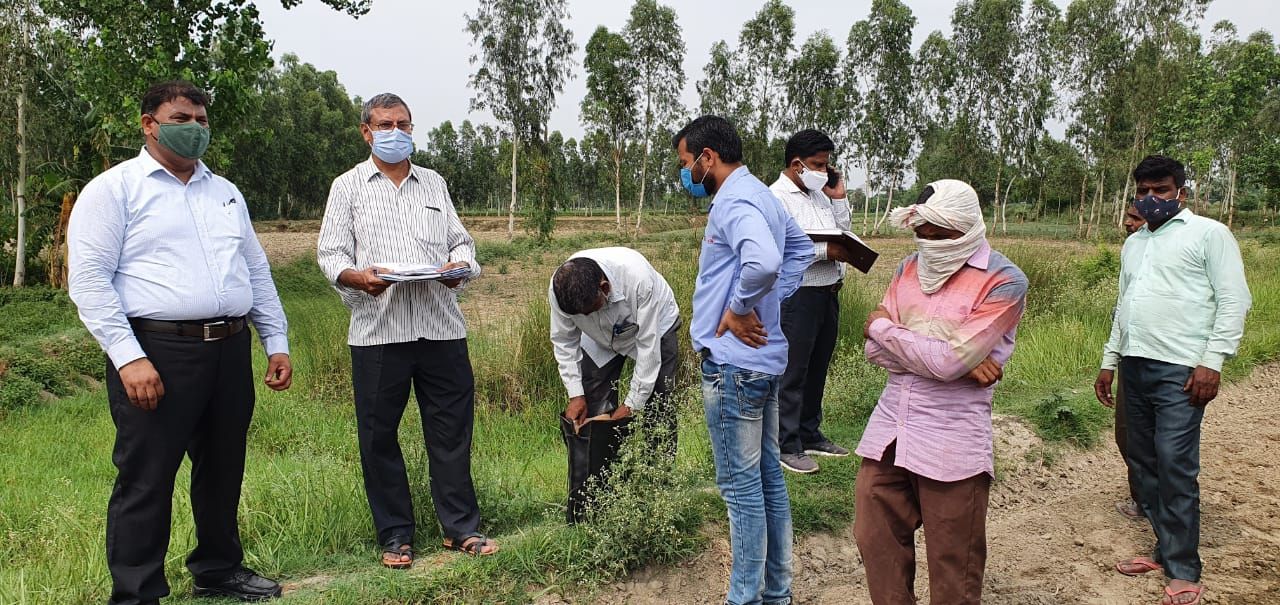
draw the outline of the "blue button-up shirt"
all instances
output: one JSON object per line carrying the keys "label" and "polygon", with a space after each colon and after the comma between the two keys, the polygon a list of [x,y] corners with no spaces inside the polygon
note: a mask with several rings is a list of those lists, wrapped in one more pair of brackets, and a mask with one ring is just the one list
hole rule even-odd
{"label": "blue button-up shirt", "polygon": [[[692,341],[696,350],[708,350],[712,362],[780,376],[787,366],[787,342],[780,325],[780,302],[797,289],[805,271],[814,259],[814,245],[770,190],[744,166],[737,169],[724,182],[713,199],[699,259],[699,272],[693,298]],[[741,315],[754,310],[767,330],[767,344],[759,349],[748,346],[729,332],[718,338],[715,333],[727,308]]]}
{"label": "blue button-up shirt", "polygon": [[85,186],[71,214],[68,231],[69,295],[77,305],[80,318],[118,368],[145,355],[127,319],[140,318],[174,321],[247,316],[257,329],[268,354],[288,353],[286,319],[271,277],[268,261],[252,227],[243,196],[231,182],[210,172],[201,161],[185,185],[160,165],[144,148],[136,158],[120,163],[94,178]]}

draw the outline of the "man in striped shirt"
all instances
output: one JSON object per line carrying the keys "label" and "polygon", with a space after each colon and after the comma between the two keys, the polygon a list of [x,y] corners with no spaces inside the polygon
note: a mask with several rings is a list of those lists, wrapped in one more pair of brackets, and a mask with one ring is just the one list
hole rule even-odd
{"label": "man in striped shirt", "polygon": [[[419,405],[428,454],[432,501],[445,536],[445,547],[473,554],[493,554],[498,545],[477,531],[481,520],[469,468],[474,414],[474,381],[467,348],[465,324],[454,290],[462,281],[479,276],[473,240],[461,224],[441,175],[410,163],[409,156],[413,150],[411,112],[400,97],[388,93],[375,96],[363,105],[361,131],[372,149],[371,157],[335,179],[329,194],[318,245],[318,263],[351,312],[349,332],[358,433],[365,490],[383,551],[382,564],[394,568],[408,568],[413,562],[414,515],[405,465],[398,441],[398,429],[412,386]],[[378,277],[392,263],[471,268],[468,277],[450,280],[391,283]]]}
{"label": "man in striped shirt", "polygon": [[[788,343],[788,363],[779,388],[779,441],[782,468],[799,473],[816,473],[820,467],[809,455],[841,457],[850,455],[848,450],[832,442],[821,432],[822,404],[829,365],[835,348],[839,321],[839,298],[849,254],[838,242],[814,243],[815,259],[805,272],[798,290],[783,302],[781,308],[781,326]],[[798,131],[785,145],[785,168],[770,189],[802,229],[851,229],[850,209],[843,179],[836,180],[833,186],[828,186],[831,155],[835,148],[833,141],[819,130]]]}
{"label": "man in striped shirt", "polygon": [[914,230],[918,253],[908,256],[899,267],[879,307],[869,315],[865,328],[867,360],[888,370],[888,382],[872,414],[856,452],[865,458],[855,483],[855,538],[865,563],[869,591],[874,604],[914,603],[915,530],[925,526],[932,599],[957,604],[980,604],[986,554],[985,525],[990,482],[994,472],[991,408],[994,386],[1013,351],[1016,329],[1025,307],[1028,279],[1013,263],[989,246],[976,192],[962,181],[944,180],[926,185],[917,204],[894,210],[889,217],[894,226]]}

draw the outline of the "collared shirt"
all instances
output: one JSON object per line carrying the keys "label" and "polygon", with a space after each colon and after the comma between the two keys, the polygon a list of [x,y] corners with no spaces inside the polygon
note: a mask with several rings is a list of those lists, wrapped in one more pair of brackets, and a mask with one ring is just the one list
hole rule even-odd
{"label": "collared shirt", "polygon": [[243,195],[231,182],[210,172],[202,161],[185,184],[159,164],[144,147],[137,157],[118,164],[88,182],[72,211],[68,229],[69,293],[84,324],[118,368],[145,355],[127,318],[179,321],[247,316],[256,328],[268,355],[288,352],[287,322],[271,276],[268,260],[254,232]]}
{"label": "collared shirt", "polygon": [[1219,372],[1226,357],[1234,355],[1242,337],[1246,314],[1252,303],[1238,246],[1227,226],[1184,209],[1153,233],[1146,225],[1125,240],[1122,251],[1118,302],[1109,339],[1104,349],[1102,369],[1115,369],[1121,356],[1135,356],[1191,367],[1202,366]]}
{"label": "collared shirt", "polygon": [[[851,230],[851,212],[847,198],[833,200],[819,190],[803,191],[783,171],[777,180],[769,187],[802,230],[830,229]],[[826,242],[815,242],[815,260],[805,272],[801,283],[801,287],[816,286],[829,286],[843,280],[846,269],[844,263],[828,259]]]}
{"label": "collared shirt", "polygon": [[989,356],[1003,366],[1012,355],[1017,326],[1024,311],[1028,280],[1019,268],[984,242],[961,269],[932,295],[922,292],[917,275],[917,254],[908,255],[898,269],[882,301],[891,319],[879,318],[870,325],[865,351],[869,361],[888,370],[888,382],[869,420],[856,453],[879,461],[887,445],[897,440],[895,465],[937,481],[957,481],[985,472],[994,476],[991,409],[994,386],[982,387],[965,375]]}
{"label": "collared shirt", "polygon": [[353,346],[367,346],[426,340],[452,340],[466,338],[466,329],[456,292],[437,281],[402,282],[393,284],[377,297],[336,283],[339,275],[346,269],[360,270],[374,265],[399,263],[440,266],[452,262],[467,262],[471,268],[470,279],[480,275],[473,239],[463,226],[455,210],[443,178],[434,171],[414,165],[399,187],[381,173],[371,157],[335,179],[331,188],[318,241],[318,263],[351,312],[348,343]]}
{"label": "collared shirt", "polygon": [[642,409],[653,390],[661,367],[661,339],[679,320],[679,311],[673,292],[665,280],[639,252],[624,246],[579,251],[569,258],[585,257],[597,262],[611,286],[605,307],[586,315],[570,315],[561,311],[553,290],[549,286],[548,297],[551,309],[551,338],[561,377],[570,398],[584,395],[579,364],[584,350],[599,368],[620,354],[636,360],[625,405],[633,409]]}
{"label": "collared shirt", "polygon": [[[716,193],[710,211],[699,260],[699,272],[693,298],[691,334],[695,350],[709,349],[712,362],[780,376],[787,366],[787,342],[780,325],[780,301],[793,293],[814,256],[813,244],[769,189],[742,165],[731,174]],[[740,315],[754,310],[767,331],[767,344],[757,349],[745,344],[729,331],[716,338],[716,332],[726,308]]]}

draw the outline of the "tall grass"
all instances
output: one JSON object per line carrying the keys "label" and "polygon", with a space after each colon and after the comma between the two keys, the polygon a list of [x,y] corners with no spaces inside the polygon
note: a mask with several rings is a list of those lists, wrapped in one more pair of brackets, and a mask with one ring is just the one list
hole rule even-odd
{"label": "tall grass", "polygon": [[[502,541],[502,553],[482,560],[433,551],[441,537],[433,515],[419,413],[407,411],[401,431],[419,529],[420,564],[415,572],[399,573],[379,569],[373,528],[362,490],[346,341],[348,314],[310,260],[274,269],[290,321],[296,385],[284,394],[260,389],[241,507],[241,528],[250,567],[288,580],[321,579],[287,598],[289,602],[337,605],[377,603],[530,602],[539,591],[566,591],[604,581],[647,561],[671,561],[698,549],[697,528],[708,522],[724,523],[723,505],[707,488],[713,485],[713,467],[696,384],[696,364],[686,329],[681,331],[681,387],[677,395],[681,429],[674,475],[660,479],[665,487],[639,486],[620,501],[649,505],[636,514],[653,521],[649,531],[563,525],[567,470],[555,416],[565,402],[549,344],[544,280],[497,324],[471,331],[470,352],[478,383],[473,470],[486,531]],[[115,474],[109,459],[114,431],[101,390],[75,390],[53,405],[21,405],[0,424],[0,604],[92,603],[105,601],[109,585],[103,552],[105,503]],[[996,245],[1028,274],[1032,287],[1015,355],[997,392],[997,409],[1029,418],[1046,437],[1089,444],[1110,418],[1092,398],[1091,388],[1115,300],[1115,245],[1092,248],[1064,242],[1002,240]],[[869,276],[851,273],[841,294],[841,328],[827,388],[823,430],[840,444],[855,444],[884,383],[884,373],[862,356],[862,321],[879,300],[908,240],[877,238],[885,258]],[[1227,377],[1240,377],[1252,366],[1280,355],[1280,249],[1250,237],[1241,240],[1255,302],[1239,357],[1227,364]],[[841,529],[851,520],[856,459],[826,461],[817,476],[787,476],[796,526],[800,532]],[[688,229],[644,236],[634,242],[672,284],[687,328],[700,234]],[[177,595],[166,603],[187,603],[191,585],[181,561],[194,544],[185,464],[179,476],[167,574]],[[613,235],[588,234],[554,241],[545,248],[480,248],[488,259],[508,258],[545,273],[576,248],[625,242]],[[31,337],[11,332],[19,350],[52,337],[84,338],[62,325],[24,327]],[[625,527],[625,505],[603,515]]]}

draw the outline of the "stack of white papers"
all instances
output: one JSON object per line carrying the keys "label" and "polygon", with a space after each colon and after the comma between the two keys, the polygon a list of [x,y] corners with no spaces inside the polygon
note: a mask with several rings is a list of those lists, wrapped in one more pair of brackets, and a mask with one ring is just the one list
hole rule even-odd
{"label": "stack of white papers", "polygon": [[441,271],[439,267],[428,265],[414,265],[403,263],[374,263],[375,266],[391,271],[387,273],[380,273],[378,277],[385,281],[396,282],[439,280],[448,280],[466,277],[470,275],[470,267],[459,267]]}

